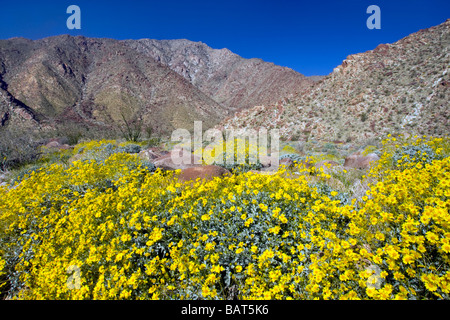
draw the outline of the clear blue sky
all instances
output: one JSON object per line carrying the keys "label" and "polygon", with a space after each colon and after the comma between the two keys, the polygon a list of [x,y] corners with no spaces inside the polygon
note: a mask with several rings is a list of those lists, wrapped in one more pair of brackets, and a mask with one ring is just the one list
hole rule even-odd
{"label": "clear blue sky", "polygon": [[[336,0],[330,1],[310,0],[306,1],[296,0],[191,0],[187,1],[171,0],[145,1],[131,0],[125,1],[107,0],[59,0],[17,1],[3,1],[0,5],[0,39],[19,37],[37,39],[60,34],[83,35],[89,37],[104,37],[118,39],[138,39],[142,38],[163,39],[174,39],[183,38],[195,41],[201,41],[214,48],[226,48],[246,58],[259,58],[279,65],[286,66],[306,75],[321,75],[328,74],[350,54],[362,52],[373,49],[380,43],[391,43],[421,29],[440,24],[450,17],[450,0]],[[66,12],[67,7],[74,4],[81,8],[81,30],[69,30],[66,26],[66,21],[69,16]],[[381,10],[381,30],[369,30],[366,26],[366,20],[371,15],[366,13],[367,6],[377,4]]]}

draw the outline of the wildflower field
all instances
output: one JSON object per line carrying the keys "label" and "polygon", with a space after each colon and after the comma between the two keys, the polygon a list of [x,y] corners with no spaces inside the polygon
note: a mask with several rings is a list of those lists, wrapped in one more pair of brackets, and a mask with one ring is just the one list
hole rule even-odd
{"label": "wildflower field", "polygon": [[[119,146],[113,141],[92,141],[48,156],[47,162],[17,178],[13,184],[0,187],[0,292],[5,297],[16,299],[358,299],[450,299],[450,139],[419,137],[404,139],[390,138],[384,140],[380,159],[361,179],[368,187],[363,196],[355,197],[345,190],[334,189],[328,182],[332,179],[346,180],[344,176],[305,168],[299,164],[293,168],[282,168],[273,175],[243,170],[209,181],[178,182],[177,171],[163,172],[142,161],[130,146]],[[67,161],[75,154],[79,155],[78,161]]]}

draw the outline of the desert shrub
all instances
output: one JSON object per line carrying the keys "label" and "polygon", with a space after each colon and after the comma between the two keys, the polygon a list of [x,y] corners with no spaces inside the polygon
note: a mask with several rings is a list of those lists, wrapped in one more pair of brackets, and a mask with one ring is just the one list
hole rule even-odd
{"label": "desert shrub", "polygon": [[342,183],[344,188],[344,190],[350,191],[353,185],[358,182],[362,180],[363,176],[366,174],[365,170],[356,169],[352,168],[344,168],[341,170],[330,170],[330,174],[332,178],[336,179]]}
{"label": "desert shrub", "polygon": [[160,145],[162,140],[160,137],[152,137],[145,140],[144,139],[145,145],[148,149],[149,148]]}
{"label": "desert shrub", "polygon": [[[94,153],[98,150],[100,149],[104,149],[106,145],[116,145],[116,141],[114,140],[90,140],[92,141],[88,141],[80,143],[75,146],[72,153],[77,154],[90,153],[90,152]],[[112,147],[107,147],[110,148]]]}
{"label": "desert shrub", "polygon": [[120,146],[117,148],[117,152],[121,152],[133,154],[135,153],[139,153],[141,150],[141,146],[136,144],[127,144],[123,146]]}
{"label": "desert shrub", "polygon": [[431,147],[425,144],[419,145],[410,145],[404,146],[396,150],[392,157],[394,167],[399,169],[403,169],[408,167],[419,163],[423,165],[430,164],[433,160],[437,159],[437,156]]}
{"label": "desert shrub", "polygon": [[99,161],[103,161],[113,154],[118,153],[122,153],[135,154],[140,152],[142,148],[139,144],[131,143],[119,143],[115,140],[100,140],[98,141],[94,140],[86,143],[81,143],[76,146],[73,151],[74,154],[79,154],[82,156],[78,158],[84,160],[89,159]]}
{"label": "desert shrub", "polygon": [[[2,248],[8,248],[1,258],[5,260],[11,292],[20,298],[57,299],[72,298],[207,298],[228,297],[232,292],[242,298],[259,296],[249,279],[263,286],[257,275],[270,264],[282,273],[270,276],[280,279],[288,274],[290,282],[300,275],[301,260],[293,259],[298,253],[308,261],[308,253],[319,250],[310,229],[309,224],[301,230],[297,229],[309,211],[323,208],[316,201],[332,206],[332,201],[309,188],[305,180],[284,179],[281,175],[268,176],[245,173],[195,186],[184,187],[174,179],[163,175],[158,171],[152,175],[142,175],[140,170],[130,169],[138,158],[125,154],[112,154],[102,165],[95,161],[76,161],[68,168],[52,164],[45,170],[34,173],[13,190],[0,189],[4,201],[0,206],[2,219],[13,219],[2,235]],[[80,289],[74,290],[66,285],[72,265],[80,269]],[[269,284],[263,296],[281,298],[288,292],[280,291],[276,281]],[[26,201],[16,201],[26,194]],[[299,297],[294,291],[288,294]],[[41,188],[33,188],[37,183]]]}
{"label": "desert shrub", "polygon": [[[371,175],[379,177],[359,203],[319,182],[314,186],[309,185],[306,176],[292,174],[283,170],[271,175],[246,172],[204,182],[178,182],[177,172],[156,172],[149,174],[136,154],[114,153],[101,162],[88,160],[74,162],[68,166],[53,164],[33,172],[14,188],[0,187],[0,265],[0,283],[3,293],[19,299],[323,299],[449,299],[450,281],[450,227],[448,211],[450,204],[450,158],[436,159],[424,165],[417,165],[401,170],[384,165],[372,168]],[[445,155],[445,140],[430,139],[424,142],[438,154]],[[391,159],[397,149],[386,143],[382,159]],[[86,151],[102,146],[99,142],[83,145]]]}
{"label": "desert shrub", "polygon": [[292,153],[288,153],[290,154],[285,154],[280,156],[279,159],[280,160],[287,158],[290,158],[295,163],[300,163],[302,161],[306,160],[306,156],[302,156],[298,154]]}
{"label": "desert shrub", "polygon": [[135,142],[139,141],[142,135],[143,131],[145,131],[150,130],[148,133],[150,136],[152,132],[151,128],[147,128],[143,130],[143,126],[144,126],[142,118],[128,119],[126,117],[124,112],[121,112],[121,117],[123,121],[123,123],[118,125],[118,128],[122,134],[122,136],[125,140]]}
{"label": "desert shrub", "polygon": [[368,117],[367,113],[364,112],[360,114],[360,118],[361,122],[365,122],[366,121]]}
{"label": "desert shrub", "polygon": [[415,166],[423,167],[426,163],[430,164],[433,159],[443,159],[446,157],[450,156],[450,139],[447,137],[440,137],[436,138],[423,136],[415,136],[406,138],[402,135],[395,137],[388,135],[387,139],[382,141],[383,147],[379,154],[381,155],[380,159],[371,171],[371,176],[376,178],[381,179],[385,172],[393,169],[397,169],[401,170]]}
{"label": "desert shrub", "polygon": [[18,168],[23,165],[31,163],[37,160],[40,154],[39,147],[40,145],[39,140],[30,133],[23,131],[12,131],[8,129],[0,129],[0,170],[5,170],[13,168]]}
{"label": "desert shrub", "polygon": [[379,151],[378,151],[376,146],[371,145],[367,145],[362,152],[363,155],[366,156],[371,153],[375,153],[379,156],[380,156]]}
{"label": "desert shrub", "polygon": [[[33,257],[36,257],[39,248],[46,250],[43,242],[43,246],[37,245],[45,238],[44,234],[51,232],[48,227],[63,228],[58,232],[63,232],[70,224],[69,211],[76,209],[73,202],[85,200],[92,196],[103,194],[104,196],[118,189],[118,182],[127,183],[134,179],[140,179],[146,176],[144,168],[140,165],[140,161],[137,156],[120,153],[112,155],[102,163],[95,161],[76,161],[66,169],[63,165],[54,164],[31,172],[27,178],[8,192],[5,188],[0,191],[3,200],[1,205],[2,221],[13,221],[12,223],[3,226],[1,242],[3,246],[7,240],[12,251],[5,252],[2,257],[6,262],[6,267],[12,276],[8,279],[12,291],[23,287],[24,280],[31,274],[21,272],[17,267],[17,261],[27,261],[22,267],[26,267]],[[9,196],[13,195],[16,191],[24,197],[22,203],[17,207],[18,203],[14,204]],[[54,245],[64,247],[71,244],[60,238]],[[91,206],[91,213],[94,217],[98,212]],[[55,252],[49,254],[58,254],[60,248],[55,248]],[[107,199],[101,197],[96,200],[107,201]],[[44,238],[33,238],[33,234]],[[17,256],[17,252],[23,252],[22,256]],[[19,220],[15,219],[16,213]],[[36,182],[40,187],[36,188]],[[17,224],[20,219],[22,223]],[[32,189],[36,191],[30,193]]]}
{"label": "desert shrub", "polygon": [[84,153],[83,154],[89,158],[91,158],[96,161],[101,162],[105,160],[111,156],[113,154],[117,153],[119,149],[115,144],[110,143],[106,143],[96,148],[94,148],[88,152],[84,151]]}
{"label": "desert shrub", "polygon": [[346,205],[351,203],[350,198],[348,193],[340,192],[338,192],[338,190],[333,189],[330,185],[325,182],[320,182],[309,185],[311,186],[311,187],[316,189],[319,194],[327,196],[334,200],[339,200],[341,204],[342,204]]}
{"label": "desert shrub", "polygon": [[29,177],[33,172],[37,172],[42,169],[43,165],[41,164],[34,164],[30,165],[26,165],[17,170],[12,173],[11,182],[11,184],[19,183],[23,180]]}
{"label": "desert shrub", "polygon": [[[258,170],[262,168],[259,156],[259,147],[250,143],[248,140],[236,138],[234,140],[230,140],[223,143],[216,149],[205,148],[202,150],[202,154],[204,162],[223,167],[232,172],[232,173],[245,172],[252,170]],[[217,162],[216,159],[220,159]]]}
{"label": "desert shrub", "polygon": [[139,166],[143,168],[145,170],[149,172],[155,172],[157,168],[156,167],[151,161],[145,159],[141,159],[139,163]]}
{"label": "desert shrub", "polygon": [[331,153],[336,152],[336,146],[332,143],[329,142],[325,143],[322,147],[322,152]]}
{"label": "desert shrub", "polygon": [[71,145],[76,145],[83,136],[83,134],[81,132],[77,131],[75,132],[70,132],[66,134],[68,140],[68,144]]}
{"label": "desert shrub", "polygon": [[[342,229],[345,234],[330,242],[321,255],[311,257],[316,276],[311,279],[313,284],[311,297],[341,299],[448,299],[450,291],[450,227],[448,214],[450,177],[450,160],[447,156],[444,160],[436,160],[424,167],[415,167],[403,170],[388,170],[382,180],[372,186],[360,203],[345,216],[347,222]],[[340,220],[336,216],[334,221]]]}
{"label": "desert shrub", "polygon": [[8,291],[8,289],[7,284],[8,286],[7,274],[4,270],[6,262],[2,259],[3,254],[2,253],[1,248],[0,250],[0,299],[2,299],[6,298],[6,294]]}
{"label": "desert shrub", "polygon": [[67,163],[70,158],[73,154],[71,149],[64,149],[60,150],[52,148],[49,148],[45,146],[41,146],[40,149],[40,155],[38,159],[35,163],[39,163],[43,164],[44,163],[48,164],[57,163]]}
{"label": "desert shrub", "polygon": [[417,166],[400,171],[394,169],[388,173],[384,180],[380,181],[371,188],[357,217],[353,219],[355,226],[355,232],[360,240],[360,245],[366,249],[363,253],[373,267],[378,270],[378,280],[382,283],[377,287],[368,288],[366,292],[369,297],[385,299],[397,298],[412,299],[430,299],[437,298],[450,299],[450,229],[448,207],[450,203],[450,157],[443,160],[435,160],[423,166]]}

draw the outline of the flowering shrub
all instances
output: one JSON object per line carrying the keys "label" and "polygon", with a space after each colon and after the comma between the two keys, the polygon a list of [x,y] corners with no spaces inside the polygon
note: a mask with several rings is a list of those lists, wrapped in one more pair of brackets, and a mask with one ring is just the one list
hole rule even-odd
{"label": "flowering shrub", "polygon": [[381,275],[386,284],[379,290],[372,289],[367,291],[367,295],[371,297],[391,298],[395,297],[404,298],[450,298],[450,216],[448,210],[450,206],[450,157],[443,160],[436,160],[422,167],[420,162],[415,167],[399,171],[391,171],[384,180],[377,183],[369,192],[369,196],[355,221],[355,225],[361,238],[367,246],[364,256],[381,270]]}
{"label": "flowering shrub", "polygon": [[[345,195],[322,185],[309,185],[306,176],[292,173],[283,169],[272,175],[243,172],[205,182],[178,182],[177,172],[148,172],[136,154],[112,153],[103,161],[75,161],[70,165],[52,164],[32,173],[13,186],[0,187],[0,283],[0,289],[18,299],[344,299],[449,299],[450,205],[450,162],[444,140],[431,139],[423,142],[442,158],[400,170],[392,166],[392,157],[397,149],[387,142],[380,162],[368,175],[379,179],[359,202],[347,200]],[[85,153],[112,142],[91,142],[83,145]]]}
{"label": "flowering shrub", "polygon": [[0,259],[0,299],[3,295],[2,292],[6,292],[5,288],[7,283],[6,274],[6,272],[4,272],[5,265],[5,261],[1,258]]}
{"label": "flowering shrub", "polygon": [[450,156],[450,139],[446,138],[427,138],[426,136],[420,137],[417,136],[406,138],[402,136],[396,137],[392,137],[389,135],[387,139],[382,141],[383,149],[381,152],[381,158],[373,169],[369,175],[379,179],[383,176],[385,172],[395,169],[400,170],[416,166],[417,165],[419,169],[426,164],[430,164],[433,160],[438,160]]}
{"label": "flowering shrub", "polygon": [[402,169],[406,168],[412,164],[415,165],[421,163],[422,165],[429,164],[434,160],[437,159],[436,155],[431,147],[424,144],[425,145],[414,146],[416,145],[408,145],[396,150],[392,158],[393,164],[396,168]]}
{"label": "flowering shrub", "polygon": [[[326,252],[318,261],[318,266],[329,282],[335,282],[335,291],[323,288],[319,292],[322,298],[331,293],[330,297],[336,298],[414,299],[449,298],[450,271],[449,264],[450,217],[448,213],[450,189],[450,158],[443,160],[437,160],[423,168],[414,168],[401,171],[390,171],[384,180],[373,186],[363,198],[363,203],[352,211],[346,232],[350,238],[341,239],[341,249]],[[343,245],[355,247],[356,251],[342,251]],[[336,264],[354,261],[342,269]],[[359,264],[360,268],[353,268]]]}
{"label": "flowering shrub", "polygon": [[[232,138],[234,139],[225,141],[221,144],[213,145],[207,147],[201,150],[201,154],[194,152],[194,154],[202,155],[204,162],[223,167],[233,172],[245,172],[251,170],[258,170],[262,168],[262,165],[258,156],[259,152],[259,148],[258,145],[252,143],[248,140],[240,138]],[[213,161],[216,159],[221,159],[218,161]],[[233,149],[233,153],[229,151]]]}

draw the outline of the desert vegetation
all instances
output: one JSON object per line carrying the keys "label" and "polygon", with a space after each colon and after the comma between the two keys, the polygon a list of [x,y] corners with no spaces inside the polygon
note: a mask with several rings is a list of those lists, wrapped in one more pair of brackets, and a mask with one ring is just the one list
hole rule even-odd
{"label": "desert vegetation", "polygon": [[232,174],[207,180],[179,181],[179,170],[167,171],[156,168],[151,161],[142,159],[139,152],[148,147],[145,142],[130,142],[114,140],[96,140],[81,142],[65,150],[40,149],[40,156],[21,168],[9,168],[6,180],[0,188],[0,290],[3,298],[14,299],[449,299],[450,295],[450,223],[448,209],[450,205],[450,142],[448,138],[390,136],[382,141],[358,146],[362,155],[377,153],[380,157],[367,169],[344,167],[344,160],[357,146],[312,140],[300,145],[284,143],[281,152],[281,160],[289,158],[290,162],[273,174],[255,171],[255,167],[232,168]]}

